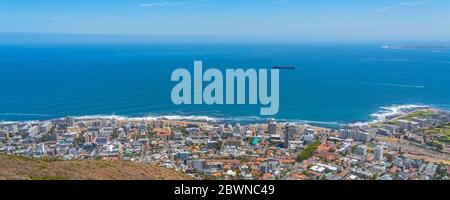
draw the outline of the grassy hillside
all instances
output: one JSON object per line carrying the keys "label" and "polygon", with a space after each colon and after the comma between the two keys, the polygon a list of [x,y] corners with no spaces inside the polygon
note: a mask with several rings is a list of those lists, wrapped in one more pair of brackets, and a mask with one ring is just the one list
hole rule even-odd
{"label": "grassy hillside", "polygon": [[52,161],[35,159],[24,157],[0,154],[0,179],[15,179],[38,180],[82,180],[86,179],[91,180],[141,179],[154,180],[170,180],[189,179],[191,178],[180,172],[177,172],[173,170],[151,165],[139,163],[135,163],[124,161],[105,161],[97,160],[75,161]]}

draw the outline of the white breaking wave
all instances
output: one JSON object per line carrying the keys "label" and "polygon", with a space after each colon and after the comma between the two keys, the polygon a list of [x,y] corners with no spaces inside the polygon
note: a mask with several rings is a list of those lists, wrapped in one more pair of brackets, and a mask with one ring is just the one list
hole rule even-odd
{"label": "white breaking wave", "polygon": [[[213,122],[233,122],[264,123],[269,118],[265,118],[257,116],[227,117],[214,117],[206,116],[184,115],[168,115],[152,116],[134,117],[115,115],[88,115],[84,116],[73,116],[77,119],[83,120],[84,119],[108,119],[125,120],[136,121],[163,120],[177,120]],[[373,119],[372,121],[351,123],[346,125],[353,126],[362,126],[366,125],[370,123],[379,122],[391,118],[419,109],[425,109],[431,107],[426,105],[412,104],[407,104],[405,105],[396,105],[386,106],[380,107],[379,111],[375,113],[370,115]],[[320,121],[297,119],[276,119],[280,122],[293,123],[314,124],[333,125],[340,125],[341,123],[334,121]],[[33,121],[0,121],[0,124],[25,123],[29,123],[40,122],[33,119]],[[0,115],[10,114],[23,114],[25,113],[0,113]],[[31,116],[29,115],[49,116],[43,114],[25,114]]]}
{"label": "white breaking wave", "polygon": [[321,121],[305,120],[298,119],[296,120],[282,120],[280,121],[293,122],[297,122],[307,124],[315,124],[332,125],[338,125],[341,123],[334,121]]}
{"label": "white breaking wave", "polygon": [[187,116],[173,115],[171,116],[163,116],[159,117],[159,118],[171,120],[184,120],[201,121],[217,121],[218,119],[219,118],[215,118],[206,116]]}
{"label": "white breaking wave", "polygon": [[262,118],[254,116],[240,117],[212,117],[206,116],[184,115],[166,115],[154,116],[134,117],[130,117],[114,115],[86,115],[88,116],[84,116],[74,117],[77,119],[105,119],[128,120],[134,121],[151,120],[172,120],[177,121],[175,120],[183,121],[181,120],[192,121],[198,121],[215,122],[219,122],[224,121],[222,122],[233,121],[237,122],[248,121],[256,121],[254,122],[260,121],[267,120],[267,118]]}
{"label": "white breaking wave", "polygon": [[[98,115],[94,115],[74,116],[74,118],[79,120],[100,119],[108,119],[136,121],[164,120],[194,121],[211,122],[231,122],[254,123],[261,123],[266,122],[268,118],[266,118],[255,116],[228,117],[217,117],[189,115],[158,115],[152,116],[152,115],[140,117],[136,117],[115,115],[104,115],[100,114]],[[297,123],[312,124],[335,125],[339,125],[339,122],[330,121],[318,121],[298,119],[277,119],[277,121],[282,122]],[[0,124],[23,123],[27,123],[40,122],[35,120],[29,121],[0,121]],[[65,119],[63,117],[58,119]]]}
{"label": "white breaking wave", "polygon": [[209,117],[205,116],[187,116],[175,115],[159,116],[155,116],[135,117],[130,117],[115,115],[89,115],[85,116],[79,116],[74,118],[79,119],[106,119],[127,120],[137,121],[148,120],[160,120],[164,119],[171,120],[182,120],[201,121],[216,121],[216,118]]}
{"label": "white breaking wave", "polygon": [[426,109],[431,107],[426,105],[412,104],[406,104],[404,105],[396,105],[386,106],[380,107],[379,111],[375,113],[370,115],[374,120],[366,122],[357,122],[349,124],[347,125],[352,126],[362,126],[367,125],[370,123],[378,122],[383,121],[389,119],[391,119],[409,112],[420,109]]}
{"label": "white breaking wave", "polygon": [[[105,119],[128,120],[132,121],[153,120],[181,120],[194,121],[217,122],[265,122],[269,118],[264,118],[256,116],[231,117],[215,117],[203,116],[185,115],[187,116],[179,115],[166,115],[156,116],[134,117],[128,117],[116,115],[89,115],[85,116],[74,117],[77,119]],[[339,123],[337,122],[318,121],[297,119],[277,119],[277,121],[282,122],[300,123],[309,124],[314,124],[335,125],[339,125]]]}
{"label": "white breaking wave", "polygon": [[404,114],[411,111],[419,109],[425,109],[430,108],[430,106],[422,105],[410,104],[406,104],[408,105],[395,105],[383,107],[382,106],[380,111],[371,115],[373,117],[377,120],[379,120],[377,121],[389,119],[388,118]]}
{"label": "white breaking wave", "polygon": [[369,125],[368,124],[372,122],[354,122],[356,123],[346,124],[349,126],[357,127]]}
{"label": "white breaking wave", "polygon": [[340,123],[335,121],[331,122],[318,121],[302,120],[301,121],[301,122],[308,123],[320,124],[335,125],[339,125]]}
{"label": "white breaking wave", "polygon": [[0,121],[0,125],[16,124],[20,123],[22,124],[26,124],[28,123],[33,124],[42,122],[43,121],[35,120],[29,120],[25,121]]}
{"label": "white breaking wave", "polygon": [[5,125],[19,123],[18,121],[0,121],[0,124]]}

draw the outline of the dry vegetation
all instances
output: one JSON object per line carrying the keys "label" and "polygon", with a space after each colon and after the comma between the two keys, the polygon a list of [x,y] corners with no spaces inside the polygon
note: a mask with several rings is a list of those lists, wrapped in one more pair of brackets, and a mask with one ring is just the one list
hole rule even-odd
{"label": "dry vegetation", "polygon": [[24,157],[0,154],[0,179],[39,180],[118,180],[128,179],[149,180],[185,180],[191,178],[184,174],[173,170],[151,165],[139,163],[135,163],[124,161],[105,161],[97,160],[75,161],[55,161],[35,159]]}

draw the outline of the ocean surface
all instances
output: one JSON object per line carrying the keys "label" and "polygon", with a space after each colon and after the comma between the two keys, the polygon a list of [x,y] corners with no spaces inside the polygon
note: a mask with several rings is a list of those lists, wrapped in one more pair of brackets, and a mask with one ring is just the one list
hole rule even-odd
{"label": "ocean surface", "polygon": [[268,116],[259,116],[260,105],[173,105],[171,99],[171,89],[177,83],[169,81],[173,69],[182,67],[193,71],[193,60],[203,60],[203,70],[210,68],[270,68],[277,65],[294,65],[296,70],[280,70],[280,109],[275,118],[286,121],[298,121],[325,125],[369,121],[373,120],[373,114],[399,105],[427,105],[446,109],[450,108],[450,49],[384,49],[382,45],[396,45],[396,43],[367,42],[199,42],[169,42],[125,43],[111,44],[105,43],[93,44],[9,43],[0,43],[0,121],[14,121],[41,120],[69,116],[99,116],[148,117],[165,116],[169,118],[216,119],[235,121],[248,121],[265,120]]}

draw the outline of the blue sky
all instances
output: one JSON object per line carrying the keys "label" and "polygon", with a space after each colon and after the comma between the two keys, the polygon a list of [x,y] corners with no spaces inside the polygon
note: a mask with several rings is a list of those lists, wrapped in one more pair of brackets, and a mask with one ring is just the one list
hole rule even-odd
{"label": "blue sky", "polygon": [[0,32],[63,33],[116,34],[159,35],[199,35],[242,36],[309,37],[400,37],[450,37],[450,1],[446,0],[402,1],[390,0],[302,0],[200,0],[82,0],[72,1],[50,0],[0,0]]}

